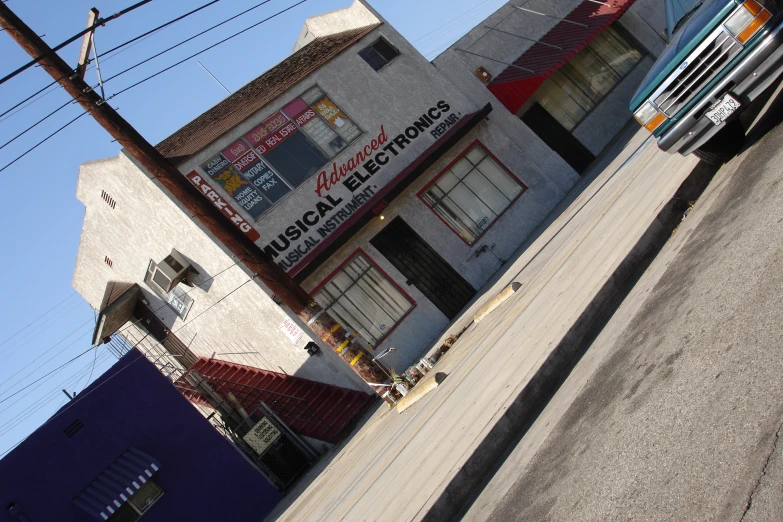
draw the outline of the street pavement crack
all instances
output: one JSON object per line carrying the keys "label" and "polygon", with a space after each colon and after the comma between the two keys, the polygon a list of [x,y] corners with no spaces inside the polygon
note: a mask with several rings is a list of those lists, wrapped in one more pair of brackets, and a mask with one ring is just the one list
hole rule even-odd
{"label": "street pavement crack", "polygon": [[775,434],[775,438],[770,451],[768,454],[763,466],[762,471],[755,483],[749,495],[743,512],[739,522],[744,522],[746,516],[750,510],[753,504],[754,497],[762,481],[767,474],[770,461],[776,450],[780,437],[781,429],[783,429],[783,421],[778,426]]}

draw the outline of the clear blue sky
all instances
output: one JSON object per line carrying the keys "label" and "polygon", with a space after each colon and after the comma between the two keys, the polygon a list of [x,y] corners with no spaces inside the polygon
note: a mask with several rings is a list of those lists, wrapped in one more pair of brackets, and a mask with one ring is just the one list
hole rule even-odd
{"label": "clear blue sky", "polygon": [[[71,365],[14,396],[9,396],[90,347],[90,334],[94,325],[94,312],[72,288],[71,283],[85,207],[74,197],[79,165],[87,161],[117,155],[119,147],[102,128],[86,116],[1,173],[3,184],[0,271],[0,293],[3,313],[0,317],[0,456],[49,417],[67,399],[60,389],[79,392],[86,386],[92,368],[93,353],[83,356]],[[224,91],[197,65],[197,58],[232,92],[288,56],[305,18],[348,6],[352,0],[310,0],[284,14],[110,101],[151,143],[156,143],[226,96]],[[506,0],[372,0],[372,5],[428,58],[432,58],[500,6]],[[137,0],[9,0],[7,5],[52,46],[84,29],[88,9],[96,6],[105,17],[133,4]],[[214,5],[102,61],[104,79],[153,54],[254,5],[262,0],[222,0]],[[272,0],[265,5],[105,85],[107,96],[205,47],[294,4],[298,0]],[[95,43],[102,52],[202,4],[208,0],[191,2],[156,0],[98,29]],[[0,146],[69,99],[59,86],[19,113],[0,117]],[[76,105],[67,107],[0,151],[0,169],[81,112]],[[0,114],[52,81],[40,68],[33,68],[0,86]],[[0,77],[29,61],[29,57],[5,34],[0,31]],[[105,348],[99,348],[92,380],[116,361]],[[58,53],[69,63],[75,65],[80,44],[75,42]],[[95,71],[90,70],[85,78],[95,84]]]}

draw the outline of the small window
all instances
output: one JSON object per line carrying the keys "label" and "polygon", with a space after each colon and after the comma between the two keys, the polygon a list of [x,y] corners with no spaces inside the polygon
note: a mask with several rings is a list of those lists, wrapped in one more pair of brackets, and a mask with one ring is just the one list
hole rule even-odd
{"label": "small window", "polygon": [[384,67],[395,58],[400,55],[399,50],[394,47],[387,41],[383,38],[381,38],[368,47],[359,52],[359,55],[376,71],[377,71]]}
{"label": "small window", "polygon": [[193,302],[192,298],[183,290],[178,286],[173,287],[169,293],[165,292],[162,287],[168,283],[168,280],[162,281],[156,281],[154,277],[166,277],[161,275],[161,271],[156,271],[157,264],[154,261],[150,260],[145,278],[144,279],[148,286],[174,310],[180,318],[184,319],[192,306]]}
{"label": "small window", "polygon": [[375,344],[389,333],[415,305],[414,301],[391,282],[389,278],[360,251],[316,289],[313,299],[341,324],[358,332],[368,342]]}
{"label": "small window", "polygon": [[490,155],[484,147],[476,143],[420,192],[419,197],[456,233],[468,244],[472,245],[527,188],[502,165]]}
{"label": "small window", "polygon": [[133,494],[129,497],[128,501],[115,510],[113,514],[107,519],[107,522],[133,522],[140,519],[163,494],[163,490],[153,481],[149,479]]}

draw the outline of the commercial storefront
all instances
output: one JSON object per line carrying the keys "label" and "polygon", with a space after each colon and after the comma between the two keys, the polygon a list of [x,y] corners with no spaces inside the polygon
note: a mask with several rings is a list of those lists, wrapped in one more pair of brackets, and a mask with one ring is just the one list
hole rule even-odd
{"label": "commercial storefront", "polygon": [[658,1],[634,0],[537,2],[532,0],[521,4],[507,4],[467,34],[433,62],[446,71],[457,62],[486,84],[486,89],[511,113],[521,118],[530,129],[581,174],[631,117],[627,109],[627,102],[666,42],[664,11]]}
{"label": "commercial storefront", "polygon": [[[507,5],[431,63],[364,1],[356,0],[348,9],[308,19],[291,56],[157,144],[158,149],[239,228],[374,354],[396,347],[382,362],[399,371],[418,360],[470,300],[558,204],[579,178],[571,147],[555,153],[566,135],[595,156],[602,147],[581,136],[616,101],[616,95],[638,72],[650,48],[640,49],[614,21],[623,13],[618,12],[568,50],[568,59],[537,76],[523,97],[516,93],[529,78],[507,77],[503,65],[455,50],[462,46],[505,63],[532,59],[516,38],[512,47],[478,36],[482,25],[508,23]],[[242,275],[242,262],[231,258],[160,193],[147,174],[124,156],[83,167],[79,194],[88,209],[74,284],[91,303],[99,301],[108,280],[137,282],[145,296],[172,307],[165,319],[170,330],[183,329],[182,339],[194,338],[191,348],[197,357],[210,357],[211,346],[234,342],[245,349],[215,350],[238,356],[233,361],[340,385],[342,378],[361,389],[351,371],[334,358],[309,356],[302,347],[319,341],[257,281],[234,290],[221,271],[234,262]],[[155,283],[155,265],[174,249],[201,274],[186,278],[196,284],[191,290],[163,289]],[[148,198],[167,210],[159,216],[120,215],[97,194],[108,193],[117,206],[142,207],[137,198]],[[127,245],[112,243],[109,223],[128,237]],[[217,305],[231,310],[232,322],[222,321]],[[528,27],[545,35],[558,20],[549,19],[549,27]],[[555,2],[569,11],[580,2]],[[601,128],[616,133],[616,121]],[[200,316],[198,328],[188,321]]]}

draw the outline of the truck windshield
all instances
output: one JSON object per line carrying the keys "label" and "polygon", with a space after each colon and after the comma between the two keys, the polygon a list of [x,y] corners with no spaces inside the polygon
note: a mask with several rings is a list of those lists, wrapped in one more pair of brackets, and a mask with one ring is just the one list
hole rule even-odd
{"label": "truck windshield", "polygon": [[699,0],[665,0],[665,9],[667,21],[667,26],[670,37],[673,36],[681,19],[692,12],[703,1]]}

